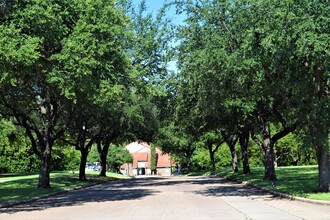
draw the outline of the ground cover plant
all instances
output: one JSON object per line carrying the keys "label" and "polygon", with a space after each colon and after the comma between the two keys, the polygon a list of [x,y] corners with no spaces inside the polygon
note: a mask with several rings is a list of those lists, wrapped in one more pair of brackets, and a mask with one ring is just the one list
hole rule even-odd
{"label": "ground cover plant", "polygon": [[87,181],[79,181],[77,173],[67,172],[55,172],[51,174],[52,187],[49,189],[41,189],[36,187],[36,183],[38,182],[38,174],[33,173],[31,174],[25,174],[23,175],[18,173],[16,174],[0,174],[0,203],[7,203],[20,201],[37,197],[66,190],[74,189],[74,188],[86,186],[91,185],[105,181],[108,181],[120,178],[120,175],[108,173],[108,177],[102,177],[98,176],[98,172],[91,171],[87,173]]}

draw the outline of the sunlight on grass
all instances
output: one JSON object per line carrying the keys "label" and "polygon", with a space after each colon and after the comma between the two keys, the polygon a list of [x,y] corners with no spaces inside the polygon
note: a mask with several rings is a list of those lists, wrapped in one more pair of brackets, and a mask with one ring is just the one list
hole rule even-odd
{"label": "sunlight on grass", "polygon": [[264,172],[264,167],[251,168],[251,174],[233,173],[230,168],[223,169],[216,173],[238,180],[250,182],[271,189],[275,191],[286,193],[291,195],[303,197],[312,199],[316,199],[330,201],[330,193],[317,193],[318,185],[318,170],[317,166],[303,166],[295,167],[280,167],[276,168],[276,175],[278,180],[274,184],[269,181],[263,180]]}
{"label": "sunlight on grass", "polygon": [[51,188],[47,189],[37,188],[38,180],[38,174],[35,174],[22,176],[18,174],[17,176],[13,175],[0,175],[0,203],[13,202],[32,198],[36,197],[65,190],[73,189],[79,187],[91,185],[105,181],[113,180],[114,179],[118,179],[118,174],[107,173],[108,177],[102,177],[98,176],[98,172],[90,173],[86,173],[87,181],[78,181],[78,171],[73,174],[70,172],[52,172],[50,176],[51,180]]}
{"label": "sunlight on grass", "polygon": [[323,200],[330,201],[330,193],[314,193],[312,194],[307,194],[307,198],[319,200]]}

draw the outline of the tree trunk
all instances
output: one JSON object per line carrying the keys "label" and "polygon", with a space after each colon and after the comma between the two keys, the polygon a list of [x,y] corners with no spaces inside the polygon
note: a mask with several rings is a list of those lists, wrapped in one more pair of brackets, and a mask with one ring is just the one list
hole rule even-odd
{"label": "tree trunk", "polygon": [[47,141],[46,140],[45,146],[42,147],[43,151],[41,153],[41,162],[39,176],[38,188],[50,188],[50,174],[51,156],[51,146],[49,142]]}
{"label": "tree trunk", "polygon": [[329,148],[328,135],[326,131],[326,129],[322,128],[321,130],[320,126],[317,126],[317,128],[312,130],[313,140],[316,151],[316,153],[318,164],[318,180],[319,182],[318,187],[318,191],[321,192],[329,192],[330,190],[330,155]]}
{"label": "tree trunk", "polygon": [[157,158],[156,149],[154,145],[153,144],[149,145],[151,146],[150,149],[150,167],[151,173],[152,175],[156,175],[157,173]]}
{"label": "tree trunk", "polygon": [[211,162],[211,167],[212,171],[215,171],[215,159],[214,157],[215,151],[213,151],[213,145],[214,144],[210,143],[208,145],[209,154]]}
{"label": "tree trunk", "polygon": [[106,174],[106,166],[107,166],[106,162],[106,158],[107,156],[104,152],[103,150],[101,154],[100,153],[101,165],[100,172],[99,176],[104,176],[105,178]]}
{"label": "tree trunk", "polygon": [[229,144],[230,152],[231,150],[232,164],[232,170],[234,173],[238,172],[238,159],[237,154],[235,150],[235,145]]}
{"label": "tree trunk", "polygon": [[276,179],[275,168],[274,163],[273,146],[271,145],[270,144],[266,152],[265,161],[265,172],[264,179],[266,180],[275,181]]}
{"label": "tree trunk", "polygon": [[84,148],[80,148],[81,156],[80,164],[79,175],[79,180],[84,181],[86,180],[86,176],[85,171],[87,161],[88,151]]}
{"label": "tree trunk", "polygon": [[248,149],[249,137],[249,130],[246,128],[242,128],[239,138],[242,154],[243,172],[243,174],[249,174],[251,173],[249,165]]}
{"label": "tree trunk", "polygon": [[195,148],[191,148],[189,147],[188,149],[184,150],[185,159],[185,163],[184,163],[186,166],[187,172],[190,173],[191,171],[191,159],[193,154],[195,150]]}
{"label": "tree trunk", "polygon": [[236,144],[238,139],[235,134],[231,135],[228,135],[224,132],[222,132],[222,136],[223,136],[226,142],[229,147],[231,154],[231,158],[232,158],[231,162],[232,166],[232,170],[234,173],[238,172],[238,159],[237,154],[235,148]]}
{"label": "tree trunk", "polygon": [[102,150],[101,141],[99,141],[97,145],[97,147],[99,154],[101,163],[101,167],[99,176],[104,176],[105,178],[106,174],[106,167],[107,163],[106,165],[108,151],[109,149],[110,143],[109,141],[105,141],[103,148]]}
{"label": "tree trunk", "polygon": [[329,192],[330,190],[330,164],[329,160],[330,160],[329,150],[327,146],[323,145],[320,145],[316,146],[316,152],[318,163],[318,170],[319,174],[318,177],[319,182],[318,189],[319,192]]}
{"label": "tree trunk", "polygon": [[276,179],[274,161],[274,152],[273,147],[274,147],[271,139],[269,123],[266,118],[263,124],[262,135],[264,152],[265,160],[265,172],[264,179],[266,180],[275,181]]}
{"label": "tree trunk", "polygon": [[265,168],[264,179],[266,180],[275,181],[276,179],[274,163],[274,151],[273,149],[274,143],[271,137],[269,122],[267,118],[262,118],[264,119],[260,120],[261,126],[261,132],[262,140],[261,142],[255,134],[253,130],[251,131],[252,133],[252,138],[255,142],[260,148],[264,156],[264,164]]}

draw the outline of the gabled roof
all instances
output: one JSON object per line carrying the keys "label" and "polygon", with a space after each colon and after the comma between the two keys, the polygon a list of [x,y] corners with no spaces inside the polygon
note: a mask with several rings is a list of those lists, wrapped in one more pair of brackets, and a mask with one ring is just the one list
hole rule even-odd
{"label": "gabled roof", "polygon": [[137,142],[133,142],[129,144],[125,147],[130,153],[145,152],[149,152],[150,150],[150,146],[145,142],[135,141]]}

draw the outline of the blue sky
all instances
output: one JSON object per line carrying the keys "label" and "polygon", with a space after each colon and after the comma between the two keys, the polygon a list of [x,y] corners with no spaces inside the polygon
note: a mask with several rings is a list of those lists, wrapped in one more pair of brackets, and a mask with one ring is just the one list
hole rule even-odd
{"label": "blue sky", "polygon": [[[146,0],[146,3],[149,11],[151,11],[155,12],[167,1],[163,0]],[[133,0],[133,3],[136,4],[142,1],[140,0]]]}
{"label": "blue sky", "polygon": [[[146,0],[147,10],[148,11],[153,13],[157,13],[158,10],[162,7],[165,2],[169,2],[165,0]],[[178,24],[182,23],[184,19],[184,15],[176,15],[175,13],[175,9],[173,6],[169,12],[168,11],[168,16],[171,18],[174,23]],[[168,68],[169,70],[177,72],[176,61],[172,61],[168,63]],[[141,2],[141,0],[132,0],[133,4],[137,5],[137,4]]]}
{"label": "blue sky", "polygon": [[[147,10],[151,12],[155,13],[162,7],[164,3],[169,2],[169,0],[146,0]],[[173,7],[170,8],[172,9],[168,12],[169,17],[171,17],[172,18],[174,23],[182,23],[184,19],[184,15],[176,15],[175,12],[175,8]],[[137,5],[137,4],[141,2],[141,0],[132,0],[133,3]]]}

